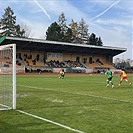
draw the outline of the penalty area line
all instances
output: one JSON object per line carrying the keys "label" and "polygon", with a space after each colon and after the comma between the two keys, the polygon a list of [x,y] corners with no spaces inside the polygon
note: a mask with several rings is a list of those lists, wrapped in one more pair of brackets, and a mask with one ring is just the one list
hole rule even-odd
{"label": "penalty area line", "polygon": [[85,132],[78,130],[75,129],[61,124],[47,119],[34,115],[20,110],[16,110],[19,112],[32,117],[45,121],[51,123],[55,125],[58,125],[59,126],[67,129],[78,133],[85,133]]}

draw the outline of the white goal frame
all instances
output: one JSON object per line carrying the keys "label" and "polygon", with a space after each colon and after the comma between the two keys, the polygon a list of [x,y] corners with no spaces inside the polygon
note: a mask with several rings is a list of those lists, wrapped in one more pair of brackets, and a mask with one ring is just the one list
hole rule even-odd
{"label": "white goal frame", "polygon": [[[12,105],[11,106],[5,105],[0,101],[0,106],[4,107],[0,109],[1,110],[2,110],[16,109],[16,44],[8,44],[6,45],[1,45],[0,47],[0,51],[5,50],[9,48],[10,49],[12,49],[12,58],[13,56],[12,61],[12,68],[11,66],[12,71],[11,69],[12,73],[11,71],[12,80],[11,83],[12,81],[11,86],[12,92],[11,96],[12,100],[11,103]],[[0,76],[2,76],[2,73],[0,73]],[[2,67],[4,66],[0,66],[0,70],[1,68]],[[0,61],[1,63],[2,61],[3,60]],[[1,89],[3,89],[2,87]],[[0,93],[1,95],[1,91]]]}

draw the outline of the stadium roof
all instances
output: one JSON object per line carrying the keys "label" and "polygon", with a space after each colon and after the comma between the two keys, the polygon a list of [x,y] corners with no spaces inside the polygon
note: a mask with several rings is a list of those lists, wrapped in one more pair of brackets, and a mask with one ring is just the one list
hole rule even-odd
{"label": "stadium roof", "polygon": [[102,55],[108,55],[113,57],[114,56],[124,52],[128,49],[124,48],[117,47],[103,46],[98,46],[82,44],[69,43],[53,41],[49,41],[40,39],[26,38],[7,37],[6,37],[5,39],[0,45],[3,45],[15,43],[16,45],[16,49],[19,50],[37,51],[48,52],[64,53],[75,54],[91,55],[95,54]]}

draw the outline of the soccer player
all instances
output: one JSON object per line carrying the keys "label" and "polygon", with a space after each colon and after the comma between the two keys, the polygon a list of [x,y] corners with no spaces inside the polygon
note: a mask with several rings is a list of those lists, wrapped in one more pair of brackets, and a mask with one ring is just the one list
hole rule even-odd
{"label": "soccer player", "polygon": [[109,67],[108,69],[105,73],[106,76],[107,74],[107,83],[106,87],[109,87],[109,84],[111,84],[113,89],[114,87],[114,85],[112,81],[113,76],[112,71],[110,71]]}
{"label": "soccer player", "polygon": [[62,72],[62,67],[59,72],[59,78],[61,78]]}
{"label": "soccer player", "polygon": [[59,74],[59,78],[65,79],[64,78],[65,74],[64,69],[60,69]]}
{"label": "soccer player", "polygon": [[127,75],[124,69],[123,68],[120,72],[120,74],[121,80],[120,78],[119,87],[121,85],[123,80],[125,80],[130,86],[131,84],[132,83],[128,80]]}
{"label": "soccer player", "polygon": [[64,79],[65,73],[63,68],[62,71],[61,75],[62,79]]}

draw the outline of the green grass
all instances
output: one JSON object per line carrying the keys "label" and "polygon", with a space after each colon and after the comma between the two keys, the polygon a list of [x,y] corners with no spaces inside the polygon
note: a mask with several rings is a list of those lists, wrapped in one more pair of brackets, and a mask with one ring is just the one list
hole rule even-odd
{"label": "green grass", "polygon": [[[114,90],[110,87],[106,88],[106,76],[102,75],[96,76],[85,75],[79,76],[71,76],[66,74],[65,79],[59,79],[57,75],[45,76],[47,75],[27,76],[17,76],[17,110],[4,111],[0,111],[0,133],[62,133],[73,133],[77,131],[78,130],[87,133],[132,133],[133,131],[133,85],[129,86],[125,81],[121,86],[118,86],[119,80],[118,74],[114,76],[113,81],[115,85]],[[23,111],[58,123],[76,130],[76,131],[73,131],[62,127],[27,115],[19,112],[18,109]],[[131,80],[133,84],[133,80],[132,76],[129,76],[130,82]]]}

